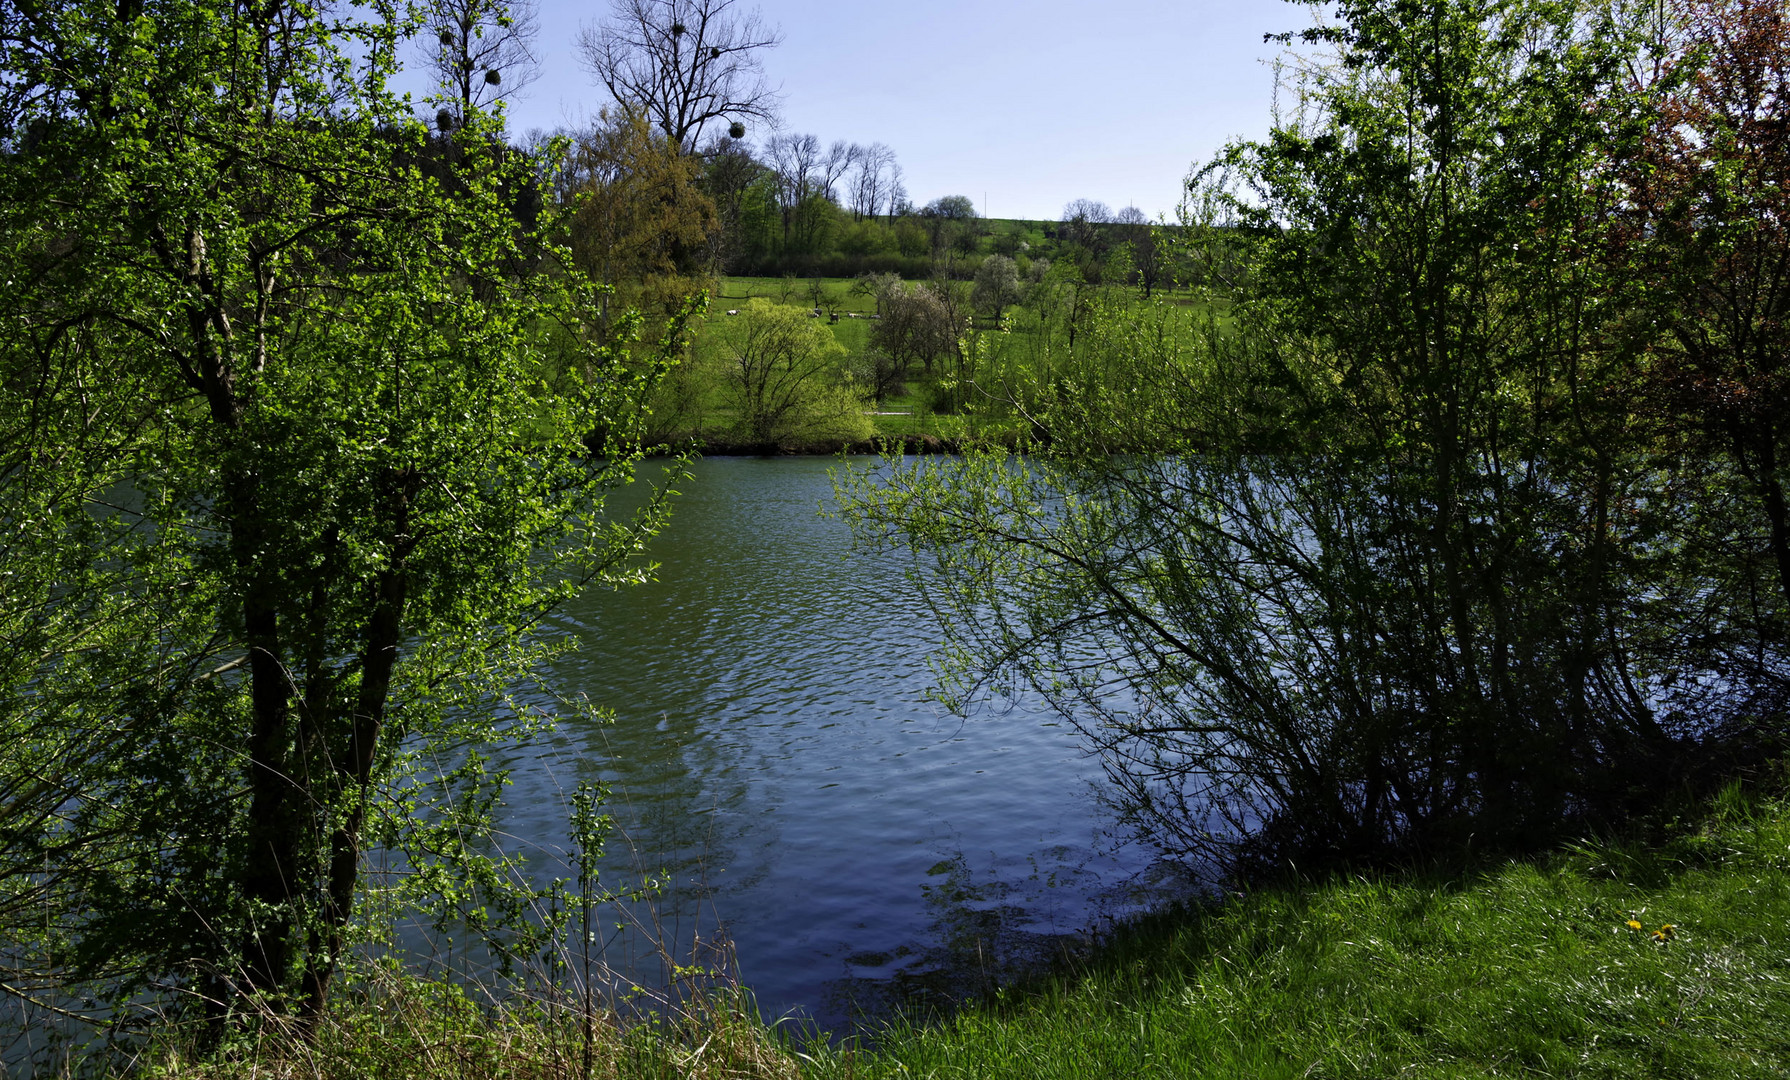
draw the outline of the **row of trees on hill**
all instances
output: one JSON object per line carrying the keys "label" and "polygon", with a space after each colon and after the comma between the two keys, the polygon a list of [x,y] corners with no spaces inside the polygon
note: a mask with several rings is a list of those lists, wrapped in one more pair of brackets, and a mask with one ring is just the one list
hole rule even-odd
{"label": "row of trees on hill", "polygon": [[[966,196],[945,196],[919,207],[908,201],[896,153],[884,144],[825,143],[815,135],[775,132],[760,145],[726,134],[713,137],[698,153],[685,153],[655,130],[643,109],[629,106],[607,109],[587,131],[562,133],[575,149],[555,187],[564,201],[579,196],[613,203],[597,213],[618,220],[639,209],[663,231],[677,236],[674,267],[685,278],[722,274],[852,277],[862,273],[896,272],[909,279],[941,276],[969,280],[988,255],[1068,262],[1096,281],[1112,271],[1114,253],[1126,249],[1120,276],[1150,290],[1169,279],[1163,229],[1132,206],[1115,214],[1100,203],[1078,199],[1059,222],[985,221]],[[654,189],[658,206],[637,203],[631,191]],[[533,133],[526,145],[538,150],[549,141],[545,133]],[[625,191],[612,185],[628,177]]]}
{"label": "row of trees on hill", "polygon": [[[624,232],[667,234],[675,238],[632,279],[681,277],[687,282],[721,273],[846,277],[866,272],[897,272],[909,279],[936,276],[970,279],[986,255],[1071,261],[1092,281],[1110,272],[1114,248],[1127,248],[1122,273],[1149,290],[1167,278],[1153,226],[1134,206],[1116,214],[1093,200],[1075,200],[1059,222],[984,222],[969,198],[952,194],[918,206],[909,199],[897,153],[884,143],[862,144],[784,130],[776,124],[778,96],[765,79],[760,55],[780,40],[754,13],[740,13],[732,0],[615,0],[607,20],[582,32],[579,45],[588,68],[614,101],[586,130],[558,132],[577,148],[554,184],[563,202],[578,194],[613,201],[595,214],[609,223],[578,244],[594,249]],[[450,129],[467,110],[499,101],[532,78],[533,9],[489,0],[453,0],[438,10],[420,41],[425,57],[447,90],[435,126]],[[551,142],[548,133],[532,132],[524,143],[538,153]],[[649,206],[634,196],[649,189],[662,206]],[[635,211],[645,216],[632,230],[621,221]],[[631,259],[608,260],[611,272]],[[768,133],[749,140],[751,127]]]}

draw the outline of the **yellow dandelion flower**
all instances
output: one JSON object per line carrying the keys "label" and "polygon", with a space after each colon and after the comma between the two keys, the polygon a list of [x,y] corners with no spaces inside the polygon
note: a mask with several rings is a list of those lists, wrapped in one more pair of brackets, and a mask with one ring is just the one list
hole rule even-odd
{"label": "yellow dandelion flower", "polygon": [[1631,919],[1627,921],[1626,925],[1632,929],[1637,930],[1643,929],[1643,925],[1637,920]]}

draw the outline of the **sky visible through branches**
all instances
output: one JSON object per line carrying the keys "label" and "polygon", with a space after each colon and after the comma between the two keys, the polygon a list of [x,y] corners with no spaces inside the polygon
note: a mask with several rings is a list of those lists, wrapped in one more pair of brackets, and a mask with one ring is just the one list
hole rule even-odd
{"label": "sky visible through branches", "polygon": [[[987,216],[1056,219],[1071,199],[1088,198],[1172,216],[1189,165],[1206,159],[1230,137],[1265,135],[1274,94],[1273,59],[1282,46],[1263,42],[1263,35],[1309,27],[1311,10],[1282,0],[1124,0],[1092,5],[1076,0],[917,0],[881,5],[822,3],[817,0],[762,0],[757,6],[768,23],[781,28],[785,42],[764,58],[771,83],[783,85],[785,129],[866,144],[884,141],[899,155],[910,197],[920,206],[943,195],[966,194]],[[575,53],[579,27],[596,21],[608,5],[580,0],[540,0],[542,77],[509,105],[509,129],[518,138],[531,128],[579,127],[606,102]],[[423,65],[411,55],[403,83],[419,98],[428,92]]]}

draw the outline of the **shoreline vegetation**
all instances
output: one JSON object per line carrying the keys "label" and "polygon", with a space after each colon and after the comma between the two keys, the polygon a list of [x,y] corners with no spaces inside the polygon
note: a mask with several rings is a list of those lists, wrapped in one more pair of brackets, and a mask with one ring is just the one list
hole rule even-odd
{"label": "shoreline vegetation", "polygon": [[[1185,358],[1228,324],[1228,300],[1215,290],[1162,284],[1147,297],[1124,285],[1089,283],[1075,275],[1068,262],[1012,294],[997,314],[979,303],[969,282],[905,281],[893,275],[806,279],[722,276],[706,286],[702,314],[688,319],[679,359],[642,410],[640,438],[652,456],[690,452],[728,456],[879,454],[895,448],[906,454],[958,454],[980,450],[1015,451],[1047,444],[1053,411],[1072,407],[1075,394],[1108,394],[1114,337],[1147,328],[1158,336],[1158,351],[1139,363],[1162,365],[1144,380],[1185,378]],[[1186,432],[1132,430],[1116,415],[1107,433],[1124,453],[1185,450]],[[1037,227],[1038,223],[999,221],[989,227]]]}
{"label": "shoreline vegetation", "polygon": [[[783,131],[745,142],[775,98],[716,113],[649,97],[751,73],[776,38],[725,0],[695,0],[727,47],[676,0],[622,0],[582,46],[618,101],[584,130],[511,142],[496,102],[525,79],[527,4],[434,0],[426,29],[389,6],[70,0],[1,10],[0,214],[0,988],[36,1073],[284,1077],[1781,1076],[1790,1071],[1790,797],[1790,141],[1790,15],[1779,0],[1342,2],[1289,45],[1285,100],[1266,141],[1235,141],[1190,174],[1175,222],[1077,199],[1056,223],[984,220],[965,196],[909,202],[891,151]],[[502,746],[603,706],[537,678],[564,644],[535,635],[541,614],[583,589],[645,580],[670,489],[627,517],[605,503],[650,446],[723,453],[961,452],[952,468],[837,469],[838,512],[861,545],[911,553],[916,593],[940,620],[939,700],[965,710],[991,685],[1032,689],[1103,758],[1118,826],[1166,857],[1223,868],[1233,895],[1126,926],[1052,976],[838,1043],[757,1016],[736,986],[637,1024],[614,1022],[565,973],[611,893],[595,869],[612,822],[594,780],[569,793],[577,876],[542,886],[501,849]],[[470,995],[369,961],[409,919],[561,967],[538,1002],[522,977]],[[386,85],[418,35],[444,80],[426,118]],[[86,1039],[58,1061],[31,1022],[50,1011]],[[389,887],[367,873],[376,850],[406,866]]]}
{"label": "shoreline vegetation", "polygon": [[913,433],[875,436],[864,440],[845,440],[841,439],[758,443],[730,441],[722,437],[697,438],[686,444],[668,444],[653,448],[648,457],[674,457],[686,452],[694,452],[703,456],[804,456],[879,455],[897,451],[907,455],[959,455],[969,448],[1019,450],[1023,445],[1022,436],[1014,432],[969,438],[941,437],[934,435]]}
{"label": "shoreline vegetation", "polygon": [[1421,1077],[1510,1076],[1762,1078],[1782,1076],[1790,1058],[1790,974],[1780,936],[1790,920],[1790,804],[1783,770],[1760,767],[1754,780],[1635,824],[1621,836],[1575,841],[1542,856],[1306,878],[1292,868],[1250,890],[1123,924],[1052,972],[996,991],[950,1015],[897,1015],[848,1038],[758,1018],[743,991],[719,989],[689,1007],[627,1027],[602,1016],[588,1063],[577,1017],[528,1005],[482,1006],[444,984],[396,980],[344,993],[312,1039],[263,1038],[222,1057],[190,1058],[166,1044],[145,1053],[142,1074],[176,1080],[248,1077],[380,1078],[653,1078],[1100,1077]]}

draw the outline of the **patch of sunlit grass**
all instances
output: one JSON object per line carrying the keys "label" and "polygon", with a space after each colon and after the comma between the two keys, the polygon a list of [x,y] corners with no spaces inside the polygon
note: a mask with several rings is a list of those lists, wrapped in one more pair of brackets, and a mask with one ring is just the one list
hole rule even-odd
{"label": "patch of sunlit grass", "polygon": [[308,1044],[274,1033],[236,1053],[201,1060],[166,1051],[139,1070],[176,1080],[247,1077],[534,1078],[938,1078],[1140,1077],[1239,1078],[1558,1076],[1580,1078],[1780,1078],[1790,1073],[1790,804],[1734,790],[1724,793],[1704,823],[1651,843],[1581,843],[1550,859],[1509,863],[1469,873],[1364,876],[1289,884],[1143,922],[1110,940],[1076,971],[945,1018],[897,1019],[870,1038],[833,1046],[765,1027],[743,995],[717,998],[673,1018],[631,1027],[603,1019],[586,1059],[582,1020],[561,1010],[479,1008],[447,986],[397,981],[338,1007]]}
{"label": "patch of sunlit grass", "polygon": [[1085,971],[930,1027],[901,1021],[882,1034],[874,1051],[838,1051],[815,1060],[810,1075],[980,1077],[1105,1076],[1265,1077],[1509,1076],[1762,1078],[1790,1075],[1790,965],[1782,937],[1790,922],[1790,830],[1784,801],[1755,799],[1735,791],[1725,794],[1707,823],[1660,845],[1580,845],[1550,860],[1504,864],[1473,875],[1359,877],[1264,890],[1219,906],[1153,920],[1116,941]]}

